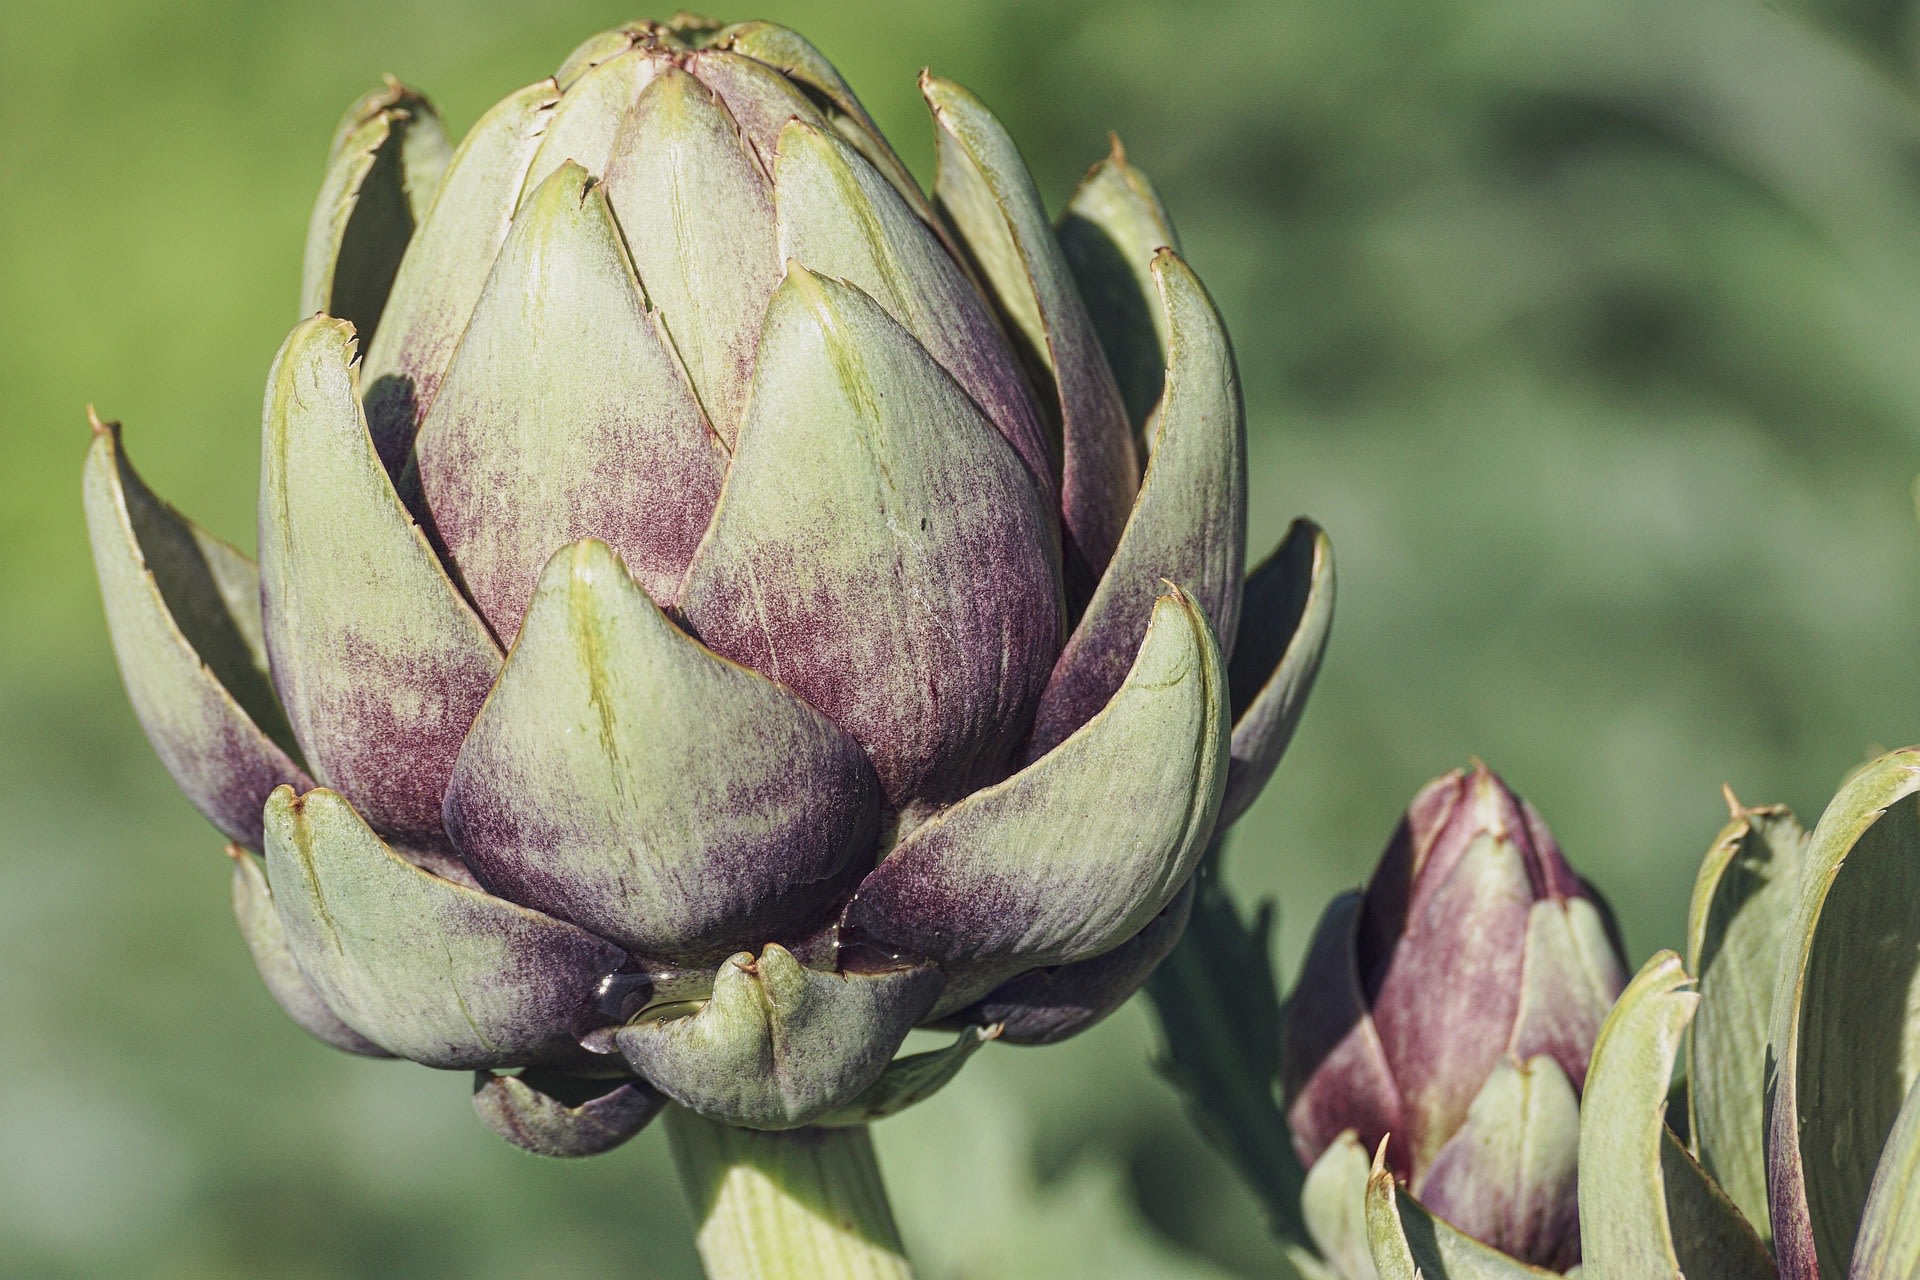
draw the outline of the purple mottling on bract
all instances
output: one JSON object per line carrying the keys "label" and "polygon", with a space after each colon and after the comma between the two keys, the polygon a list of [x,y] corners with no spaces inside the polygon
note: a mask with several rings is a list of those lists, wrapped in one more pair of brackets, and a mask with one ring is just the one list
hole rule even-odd
{"label": "purple mottling on bract", "polygon": [[[761,351],[763,380],[770,360],[783,361],[778,378],[811,359],[839,366],[848,424],[817,425],[810,414],[789,408],[749,408],[719,512],[689,574],[681,605],[689,630],[714,650],[787,686],[847,732],[867,751],[890,807],[919,815],[1003,777],[1061,643],[1064,621],[1048,522],[1023,463],[951,378],[871,299],[853,287],[809,276],[776,294]],[[795,448],[833,448],[838,465],[862,469],[847,489],[873,493],[854,507],[828,503],[777,524],[754,518],[759,510],[793,511],[799,504],[780,490],[776,458]],[[907,396],[943,415],[941,424],[903,421],[891,394]]]}
{"label": "purple mottling on bract", "polygon": [[[1537,956],[1530,950],[1526,975],[1527,1001],[1509,1040],[1509,1052],[1522,1062],[1542,1054],[1552,1057],[1563,1070],[1577,1093],[1583,1089],[1593,1047],[1612,1004],[1624,987],[1627,976],[1617,952],[1589,958],[1601,967],[1598,972],[1560,962],[1561,957]],[[1564,899],[1549,898],[1534,904],[1536,920],[1544,913],[1567,914],[1569,907]]]}
{"label": "purple mottling on bract", "polygon": [[996,988],[988,997],[964,1011],[957,1019],[980,1025],[1003,1024],[1002,1038],[1011,1044],[1048,1045],[1081,1033],[1119,1008],[1147,979],[1172,950],[1186,929],[1194,897],[1194,881],[1190,879],[1174,901],[1132,938],[1099,957],[1074,964],[1032,971]]}
{"label": "purple mottling on bract", "polygon": [[1779,1072],[1779,1064],[1769,1061],[1769,1088],[1766,1099],[1768,1127],[1766,1153],[1768,1199],[1775,1256],[1782,1280],[1822,1280],[1814,1238],[1798,1132],[1797,1099],[1790,1090],[1778,1091],[1777,1083],[1785,1073]]}
{"label": "purple mottling on bract", "polygon": [[1469,1236],[1525,1262],[1561,1273],[1580,1261],[1577,1165],[1570,1147],[1563,1168],[1554,1171],[1550,1181],[1539,1184],[1519,1183],[1512,1168],[1489,1170],[1475,1134],[1462,1131],[1440,1149],[1417,1191],[1420,1203]]}
{"label": "purple mottling on bract", "polygon": [[[515,483],[520,468],[541,466],[539,459],[517,459],[502,451],[498,437],[484,421],[469,421],[433,431],[434,450],[419,458],[422,482],[435,527],[480,612],[496,635],[506,641],[516,633],[544,564],[555,549],[589,536],[610,544],[654,600],[669,607],[712,515],[724,475],[724,459],[702,438],[675,442],[671,451],[644,425],[645,409],[638,409],[629,419],[601,422],[602,443],[590,468],[570,474],[564,500],[533,505]],[[540,536],[525,540],[526,554],[516,560],[498,558],[503,528],[531,522]],[[489,554],[478,558],[469,553],[477,547]]]}
{"label": "purple mottling on bract", "polygon": [[1411,1172],[1411,1152],[1403,1126],[1404,1105],[1368,1013],[1359,976],[1353,965],[1354,944],[1362,903],[1360,894],[1350,892],[1334,900],[1323,915],[1301,967],[1299,982],[1286,1006],[1281,1045],[1280,1079],[1295,1151],[1309,1167],[1342,1132],[1352,1130],[1368,1151],[1390,1134],[1388,1162],[1403,1177]]}
{"label": "purple mottling on bract", "polygon": [[715,804],[740,815],[793,813],[797,797],[811,801],[797,821],[772,829],[747,821],[731,832],[711,825],[712,842],[662,875],[677,891],[677,909],[663,919],[639,916],[613,862],[584,873],[545,855],[554,847],[583,848],[599,838],[609,848],[642,848],[665,833],[646,830],[646,815],[583,811],[570,805],[543,806],[520,782],[512,759],[491,758],[484,769],[462,771],[447,795],[446,820],[458,849],[492,892],[585,927],[657,960],[678,964],[715,964],[732,953],[824,924],[831,909],[871,865],[876,825],[875,784],[865,758],[854,751],[841,760],[838,773],[817,771],[793,761],[787,771],[751,778],[728,774],[722,761],[686,759],[662,761],[661,768],[683,773],[699,770],[724,794]]}
{"label": "purple mottling on bract", "polygon": [[255,852],[262,848],[262,810],[267,796],[279,785],[311,788],[315,782],[249,722],[210,712],[188,733],[177,733],[177,726],[159,718],[139,717],[154,751],[175,782],[200,813],[226,837]]}
{"label": "purple mottling on bract", "polygon": [[740,127],[766,173],[773,172],[779,134],[789,120],[799,119],[824,131],[832,131],[832,125],[794,83],[772,67],[742,54],[720,49],[705,49],[683,56],[680,63],[719,97]]}
{"label": "purple mottling on bract", "polygon": [[[464,736],[492,684],[493,671],[423,652],[391,653],[360,638],[350,627],[339,630],[331,653],[298,655],[303,664],[327,664],[327,678],[311,682],[311,699],[287,699],[297,735],[331,787],[347,797],[375,831],[396,844],[428,854],[453,852],[441,822],[442,797]],[[284,682],[287,663],[276,658],[276,674]]]}
{"label": "purple mottling on bract", "polygon": [[[1464,1119],[1471,1101],[1507,1048],[1519,1007],[1533,900],[1529,859],[1515,847],[1529,842],[1510,792],[1479,770],[1458,779],[1459,796],[1428,844],[1417,836],[1431,819],[1425,806],[1403,830],[1415,870],[1398,930],[1369,920],[1363,931],[1370,940],[1392,935],[1397,939],[1369,976],[1369,1002],[1386,1058],[1407,1103],[1406,1130],[1416,1175]],[[1404,882],[1396,874],[1388,881],[1396,898]],[[1431,817],[1442,808],[1435,798]]]}

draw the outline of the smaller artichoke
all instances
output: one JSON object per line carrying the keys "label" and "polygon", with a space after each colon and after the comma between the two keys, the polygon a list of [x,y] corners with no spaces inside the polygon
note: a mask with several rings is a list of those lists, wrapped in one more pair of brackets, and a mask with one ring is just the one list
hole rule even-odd
{"label": "smaller artichoke", "polygon": [[1303,1206],[1309,1230],[1334,1275],[1369,1280],[1375,1269],[1359,1220],[1370,1155],[1384,1143],[1384,1163],[1427,1209],[1467,1235],[1525,1262],[1562,1270],[1581,1256],[1575,1182],[1580,1096],[1595,1035],[1624,980],[1624,963],[1607,908],[1569,866],[1538,814],[1483,765],[1437,778],[1415,797],[1365,891],[1342,895],[1324,913],[1285,1015],[1281,1073],[1296,1152],[1309,1168]]}

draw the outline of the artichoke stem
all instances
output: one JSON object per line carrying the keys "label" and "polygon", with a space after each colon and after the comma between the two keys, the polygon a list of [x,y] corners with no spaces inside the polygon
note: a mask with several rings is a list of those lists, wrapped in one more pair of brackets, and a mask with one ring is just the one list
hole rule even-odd
{"label": "artichoke stem", "polygon": [[907,1263],[866,1126],[769,1132],[741,1129],[711,1121],[676,1106],[664,1118],[680,1178],[697,1222],[697,1247],[710,1280],[798,1280],[828,1276],[859,1280],[912,1280],[912,1267]]}

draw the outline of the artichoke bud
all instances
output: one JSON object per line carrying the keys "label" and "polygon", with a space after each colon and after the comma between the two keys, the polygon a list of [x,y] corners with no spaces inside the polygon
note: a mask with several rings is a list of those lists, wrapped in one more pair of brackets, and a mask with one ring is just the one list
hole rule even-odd
{"label": "artichoke bud", "polygon": [[1282,1075],[1296,1151],[1310,1167],[1337,1147],[1343,1169],[1384,1141],[1387,1166],[1427,1208],[1468,1234],[1527,1262],[1563,1269],[1579,1260],[1575,1175],[1580,1094],[1596,1034],[1624,980],[1624,962],[1606,906],[1570,867],[1539,815],[1482,764],[1438,778],[1416,796],[1364,892],[1344,895],[1323,916],[1286,1013]]}
{"label": "artichoke bud", "polygon": [[[863,1123],[928,1096],[989,1039],[1041,1045],[1078,1033],[1127,1000],[1181,936],[1201,855],[1272,774],[1317,669],[1333,606],[1330,547],[1305,520],[1248,580],[1244,418],[1225,328],[1143,174],[1112,157],[1057,231],[1008,133],[977,98],[947,81],[923,81],[941,158],[936,200],[921,191],[837,71],[794,31],[680,15],[597,34],[550,76],[506,96],[451,150],[425,98],[393,82],[355,104],[335,137],[308,241],[303,312],[266,379],[257,565],[189,523],[139,483],[115,429],[99,424],[86,469],[87,517],[116,653],[141,724],[188,797],[236,846],[234,909],[270,993],[310,1033],[343,1049],[480,1073],[474,1107],[496,1133],[546,1155],[590,1155],[632,1135],[667,1099],[748,1128]],[[947,1050],[896,1058],[913,1027],[958,1033]]]}

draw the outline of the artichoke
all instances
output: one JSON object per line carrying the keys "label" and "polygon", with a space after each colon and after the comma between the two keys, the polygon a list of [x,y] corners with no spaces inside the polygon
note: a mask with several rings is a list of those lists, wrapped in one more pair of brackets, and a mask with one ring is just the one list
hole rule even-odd
{"label": "artichoke", "polygon": [[[1646,1276],[1879,1280],[1920,1276],[1920,962],[1920,747],[1882,755],[1846,781],[1809,834],[1784,806],[1745,807],[1728,792],[1731,817],[1699,869],[1689,914],[1687,959],[1665,950],[1644,965],[1607,1018],[1592,1064],[1579,1163],[1587,1276],[1615,1280]],[[1678,1087],[1668,1085],[1683,1052],[1687,1068]]]}
{"label": "artichoke", "polygon": [[1333,1275],[1371,1280],[1381,1248],[1361,1224],[1372,1156],[1378,1148],[1378,1170],[1404,1181],[1417,1204],[1462,1235],[1523,1263],[1562,1269],[1580,1261],[1576,1171],[1581,1091],[1598,1028],[1624,983],[1625,967],[1611,917],[1597,895],[1573,872],[1538,813],[1478,763],[1435,779],[1414,798],[1364,893],[1343,894],[1323,914],[1284,1017],[1281,1075],[1296,1152],[1309,1169],[1302,1203],[1307,1228]]}
{"label": "artichoke", "polygon": [[[1313,680],[1332,607],[1329,547],[1305,520],[1244,582],[1246,505],[1241,394],[1226,333],[1146,180],[1118,149],[1091,170],[1056,228],[1006,131],[966,89],[923,76],[939,154],[933,197],[924,195],[831,64],[791,30],[680,17],[607,31],[485,115],[455,150],[423,97],[394,82],[354,105],[336,133],[306,249],[303,312],[267,377],[257,566],[156,499],[127,463],[117,428],[96,422],[85,503],[113,643],[137,717],[182,790],[232,843],[234,908],[267,987],[298,1023],[331,1045],[477,1073],[476,1109],[504,1137],[552,1155],[603,1151],[642,1127],[667,1098],[727,1124],[766,1129],[867,1120],[928,1094],[984,1039],[1049,1042],[1082,1030],[1125,1000],[1178,939],[1201,854],[1266,783]],[[951,1049],[894,1060],[914,1026],[956,1029]]]}

